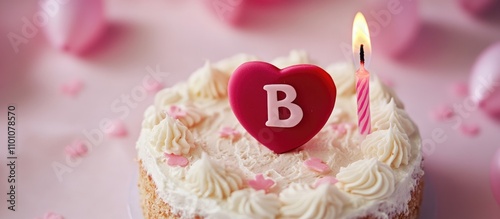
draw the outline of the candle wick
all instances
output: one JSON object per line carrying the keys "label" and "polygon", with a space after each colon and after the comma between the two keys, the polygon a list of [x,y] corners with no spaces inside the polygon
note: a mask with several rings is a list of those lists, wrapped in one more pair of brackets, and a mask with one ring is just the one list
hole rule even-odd
{"label": "candle wick", "polygon": [[360,64],[364,64],[365,62],[364,51],[364,47],[362,43],[360,46]]}

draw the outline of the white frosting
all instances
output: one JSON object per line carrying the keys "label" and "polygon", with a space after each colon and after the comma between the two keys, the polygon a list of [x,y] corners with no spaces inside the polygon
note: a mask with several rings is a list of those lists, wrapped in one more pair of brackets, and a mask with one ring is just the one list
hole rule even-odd
{"label": "white frosting", "polygon": [[145,111],[144,115],[144,119],[142,123],[142,127],[147,129],[151,129],[158,124],[165,118],[165,114],[164,113],[160,113],[156,111],[156,107],[152,106],[149,106]]}
{"label": "white frosting", "polygon": [[378,107],[374,108],[372,115],[372,131],[381,130],[385,130],[389,128],[391,124],[395,124],[400,130],[404,131],[408,135],[412,135],[415,131],[415,127],[410,119],[408,115],[404,110],[399,108],[393,98],[387,103],[379,103]]}
{"label": "white frosting", "polygon": [[228,74],[223,73],[218,69],[214,67],[207,61],[203,67],[199,69],[195,72],[191,76],[188,81],[189,92],[191,96],[196,98],[215,99],[222,98],[227,96],[227,89],[229,78]]}
{"label": "white frosting", "polygon": [[178,121],[168,116],[162,120],[159,125],[158,125],[153,128],[150,143],[158,152],[166,152],[164,153],[179,155],[188,154],[191,148],[195,147],[194,140],[191,131],[187,129],[188,128]]}
{"label": "white frosting", "polygon": [[183,86],[179,84],[170,88],[166,88],[158,92],[155,97],[155,106],[159,108],[178,102],[185,98],[186,94],[185,89],[186,91],[185,86]]}
{"label": "white frosting", "polygon": [[283,190],[280,195],[280,199],[284,205],[281,208],[281,215],[286,218],[313,219],[334,218],[338,218],[343,213],[344,205],[348,204],[348,201],[344,194],[339,191],[335,186],[328,184],[323,184],[316,188],[315,189],[309,185],[295,183],[290,185],[287,189]]}
{"label": "white frosting", "polygon": [[349,193],[361,196],[367,199],[381,199],[388,198],[395,190],[395,177],[391,168],[387,165],[375,159],[366,159],[357,161],[344,168],[341,168],[339,172],[336,176],[338,183],[335,183],[337,187]]}
{"label": "white frosting", "polygon": [[[231,58],[217,63],[207,71],[198,70],[187,83],[180,83],[171,88],[160,91],[155,99],[156,110],[148,107],[137,146],[140,161],[157,186],[157,194],[170,205],[173,213],[181,215],[181,218],[192,218],[198,216],[209,218],[260,218],[268,214],[259,211],[259,216],[246,215],[256,209],[262,194],[256,194],[244,197],[243,193],[249,193],[243,179],[253,179],[256,174],[261,174],[277,183],[268,191],[282,199],[279,203],[280,214],[277,218],[289,218],[285,216],[298,209],[284,210],[295,203],[290,202],[285,206],[284,198],[287,194],[293,196],[294,187],[289,185],[298,183],[305,190],[310,190],[310,194],[320,194],[319,189],[325,189],[339,199],[332,199],[309,195],[310,200],[332,203],[317,211],[318,205],[306,204],[300,207],[312,217],[319,214],[335,215],[339,218],[358,218],[370,215],[383,218],[394,214],[408,211],[408,202],[419,178],[423,175],[421,164],[422,159],[420,138],[418,130],[400,107],[389,107],[390,99],[385,99],[387,94],[395,98],[388,87],[371,105],[374,130],[374,134],[379,130],[388,130],[391,124],[407,136],[409,141],[407,166],[402,159],[398,169],[395,166],[397,158],[392,161],[394,169],[376,159],[363,160],[366,152],[361,145],[363,139],[356,130],[356,101],[354,91],[354,85],[343,81],[352,81],[354,73],[345,65],[334,69],[332,74],[339,90],[335,108],[326,125],[317,135],[297,151],[277,155],[251,137],[238,122],[231,110],[226,95],[210,95],[218,92],[207,91],[207,85],[220,82],[214,75],[230,75],[233,68],[246,59]],[[165,162],[166,137],[169,129],[160,112],[171,105],[184,106],[192,104],[203,112],[204,118],[184,132],[177,132],[185,136],[191,135],[196,147],[189,147],[189,153],[182,155],[189,159],[187,167],[170,167]],[[311,157],[315,157],[324,161],[332,170],[327,174],[320,174],[308,169],[302,163]],[[237,140],[219,138],[220,127],[230,127],[243,131]],[[311,188],[317,179],[326,176],[337,176],[339,182],[334,186]],[[354,124],[354,128],[346,128],[345,134],[337,134],[331,127],[342,123]],[[293,55],[287,59],[282,59],[282,63],[310,62],[299,55]],[[200,85],[198,95],[192,90],[195,84]],[[178,120],[173,126],[186,127]],[[385,115],[389,125],[385,126],[382,119]],[[394,139],[405,139],[395,134]],[[264,210],[271,212],[266,203]],[[361,163],[370,161],[372,165]],[[202,157],[205,152],[208,156]],[[247,206],[241,208],[234,206]]]}
{"label": "white frosting", "polygon": [[331,65],[326,68],[326,70],[332,77],[335,83],[337,90],[337,95],[354,95],[356,92],[354,84],[355,84],[355,80],[356,80],[354,72],[356,71],[353,65],[349,63],[342,62],[340,63],[336,63]]}
{"label": "white frosting", "polygon": [[380,161],[394,168],[398,168],[402,165],[407,165],[409,161],[410,156],[410,149],[411,145],[407,135],[399,130],[398,126],[391,125],[388,130],[382,130],[376,131],[368,135],[361,145],[362,150],[366,158],[376,158]]}
{"label": "white frosting", "polygon": [[205,114],[202,111],[202,110],[192,104],[186,104],[188,105],[178,106],[181,107],[185,112],[187,114],[178,118],[180,122],[184,124],[186,127],[191,128],[198,124],[205,118]]}
{"label": "white frosting", "polygon": [[246,62],[253,61],[257,60],[257,57],[245,54],[238,54],[236,55],[231,57],[220,61],[216,63],[214,63],[214,66],[222,72],[228,74],[228,75],[232,74],[237,67]]}
{"label": "white frosting", "polygon": [[292,50],[289,55],[288,57],[281,57],[274,59],[271,63],[277,67],[281,69],[286,68],[286,67],[298,64],[309,64],[310,62],[309,58],[306,52],[305,51],[297,50]]}
{"label": "white frosting", "polygon": [[371,103],[383,102],[387,103],[388,102],[393,98],[395,99],[395,102],[398,107],[404,109],[404,105],[400,99],[395,95],[393,90],[389,88],[383,83],[382,82],[377,75],[373,74],[370,77],[374,78],[370,80],[370,93],[369,91],[370,99]]}
{"label": "white frosting", "polygon": [[213,161],[203,152],[201,159],[195,162],[187,173],[186,176],[186,186],[192,193],[197,195],[198,197],[207,198],[223,199],[229,197],[232,192],[237,190],[243,186],[243,180],[239,175],[231,171],[226,170],[225,167],[220,165]]}
{"label": "white frosting", "polygon": [[279,210],[281,205],[280,201],[277,195],[272,193],[267,194],[262,190],[257,191],[250,188],[234,191],[228,199],[228,209],[244,216],[248,216],[251,218],[274,219],[280,212]]}

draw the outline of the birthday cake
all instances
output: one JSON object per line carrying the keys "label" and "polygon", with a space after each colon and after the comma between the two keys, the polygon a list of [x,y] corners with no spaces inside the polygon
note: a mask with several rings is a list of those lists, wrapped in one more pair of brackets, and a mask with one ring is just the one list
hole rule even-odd
{"label": "birthday cake", "polygon": [[[371,134],[359,135],[354,67],[346,63],[338,63],[325,68],[336,85],[336,99],[333,111],[317,134],[300,147],[279,154],[262,144],[242,126],[232,109],[228,96],[228,84],[233,73],[241,64],[257,58],[247,55],[237,55],[215,63],[207,63],[192,74],[189,79],[157,93],[154,103],[145,112],[142,128],[137,144],[139,167],[139,187],[144,218],[285,218],[417,218],[423,193],[423,166],[420,135],[417,128],[405,111],[402,102],[395,96],[394,92],[373,75],[370,84],[369,96],[371,107]],[[278,58],[270,63],[281,69],[298,63],[311,63],[304,52],[292,51],[290,56]]]}

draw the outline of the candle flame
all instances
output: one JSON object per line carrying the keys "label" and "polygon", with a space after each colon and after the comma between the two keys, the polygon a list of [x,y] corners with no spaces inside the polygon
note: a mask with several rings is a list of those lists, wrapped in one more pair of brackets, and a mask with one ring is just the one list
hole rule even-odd
{"label": "candle flame", "polygon": [[363,44],[364,56],[364,65],[366,66],[369,64],[371,56],[371,45],[369,29],[366,20],[364,16],[360,11],[355,16],[353,23],[352,36],[352,48],[354,60],[354,63],[358,68],[360,64],[360,49]]}

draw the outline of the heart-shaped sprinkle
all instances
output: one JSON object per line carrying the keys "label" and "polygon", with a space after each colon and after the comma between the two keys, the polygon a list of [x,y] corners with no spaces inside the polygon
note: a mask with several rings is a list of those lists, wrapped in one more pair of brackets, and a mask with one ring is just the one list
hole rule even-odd
{"label": "heart-shaped sprinkle", "polygon": [[322,174],[329,172],[330,170],[329,166],[322,161],[322,160],[318,158],[312,157],[305,161],[304,160],[304,165],[311,170],[321,173],[324,173]]}
{"label": "heart-shaped sprinkle", "polygon": [[233,139],[238,138],[241,136],[241,133],[235,129],[230,127],[225,126],[224,128],[223,126],[219,132],[219,136],[222,138],[229,138]]}
{"label": "heart-shaped sprinkle", "polygon": [[189,163],[188,159],[180,155],[171,154],[165,153],[165,157],[167,158],[167,163],[168,165],[173,167],[177,166],[184,167],[188,165]]}
{"label": "heart-shaped sprinkle", "polygon": [[264,190],[266,193],[270,191],[269,190],[275,183],[273,180],[269,179],[265,179],[263,175],[261,174],[257,174],[254,180],[248,180],[248,185],[254,189],[257,190]]}
{"label": "heart-shaped sprinkle", "polygon": [[315,188],[323,184],[332,184],[332,185],[338,182],[338,180],[334,177],[330,176],[327,176],[317,179],[314,185]]}
{"label": "heart-shaped sprinkle", "polygon": [[247,62],[238,67],[232,75],[228,86],[230,106],[238,120],[248,133],[265,146],[276,153],[284,153],[295,149],[306,143],[320,131],[330,116],[335,104],[336,96],[336,88],[332,78],[328,73],[319,67],[306,64],[291,66],[281,70],[273,65],[263,62]]}
{"label": "heart-shaped sprinkle", "polygon": [[176,105],[171,105],[166,111],[167,114],[171,117],[175,119],[179,119],[186,116],[187,114],[187,112],[182,108]]}

